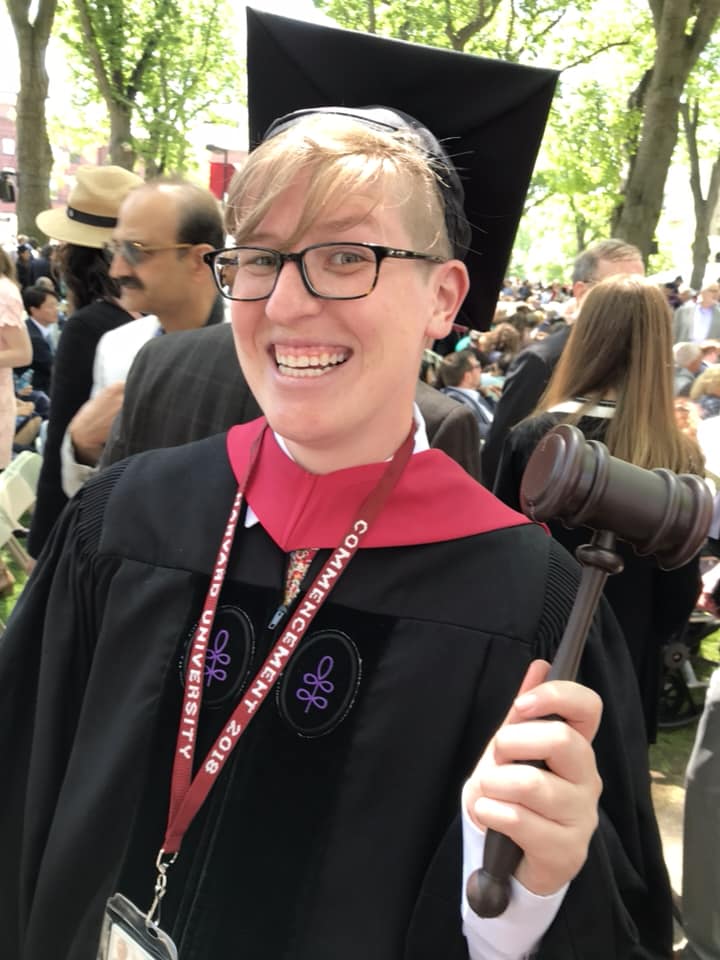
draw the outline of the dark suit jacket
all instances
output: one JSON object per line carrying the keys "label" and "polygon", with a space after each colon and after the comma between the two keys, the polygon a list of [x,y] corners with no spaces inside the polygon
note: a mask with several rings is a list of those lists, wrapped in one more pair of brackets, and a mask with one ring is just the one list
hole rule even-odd
{"label": "dark suit jacket", "polygon": [[493,421],[482,452],[483,483],[492,491],[505,440],[511,428],[533,411],[549,380],[568,339],[572,328],[568,326],[546,339],[533,343],[518,354],[509,366],[501,395],[495,409]]}
{"label": "dark suit jacket", "polygon": [[30,319],[26,319],[26,326],[33,346],[33,354],[31,364],[15,368],[15,373],[20,374],[29,369],[33,369],[33,380],[32,385],[34,390],[41,391],[49,395],[53,362],[53,356],[52,351],[47,341],[36,325]]}
{"label": "dark suit jacket", "polygon": [[[178,445],[225,431],[232,425],[256,418],[261,412],[245,381],[238,364],[230,324],[220,325],[153,339],[140,350],[128,374],[122,411],[116,422],[100,463],[106,465],[143,450]],[[425,419],[431,446],[444,450],[478,480],[480,471],[477,427],[471,411],[419,381],[416,398]]]}

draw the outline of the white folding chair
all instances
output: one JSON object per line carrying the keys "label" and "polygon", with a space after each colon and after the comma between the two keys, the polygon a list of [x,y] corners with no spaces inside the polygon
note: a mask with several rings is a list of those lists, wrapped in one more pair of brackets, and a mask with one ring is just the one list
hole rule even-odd
{"label": "white folding chair", "polygon": [[42,459],[39,454],[29,451],[22,451],[0,475],[0,547],[6,546],[16,562],[25,572],[29,573],[33,564],[32,559],[13,533],[21,524],[21,518],[35,502],[37,485]]}
{"label": "white folding chair", "polygon": [[35,503],[38,479],[43,458],[38,454],[30,451],[22,451],[8,466],[0,475],[0,506],[13,523],[13,529],[17,529],[20,525],[22,516]]}
{"label": "white folding chair", "polygon": [[15,561],[26,573],[30,573],[34,562],[25,549],[13,533],[16,526],[3,507],[0,505],[0,548],[6,547]]}

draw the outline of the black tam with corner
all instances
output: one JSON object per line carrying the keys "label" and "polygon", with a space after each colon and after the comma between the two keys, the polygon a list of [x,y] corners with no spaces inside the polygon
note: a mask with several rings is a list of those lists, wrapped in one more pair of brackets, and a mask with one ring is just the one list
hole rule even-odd
{"label": "black tam with corner", "polygon": [[[460,919],[461,847],[458,813],[460,786],[504,715],[531,658],[553,655],[579,578],[574,561],[539,527],[523,522],[436,450],[412,457],[412,473],[431,455],[434,480],[426,490],[428,538],[436,537],[445,491],[463,489],[468,526],[435,543],[388,517],[389,543],[358,552],[269,699],[264,703],[191,827],[171,873],[161,921],[178,943],[180,960],[240,957],[256,960],[467,960]],[[0,823],[0,953],[14,960],[94,960],[104,900],[117,889],[145,908],[151,899],[156,855],[164,832],[172,758],[181,708],[183,664],[237,484],[222,436],[170,450],[155,451],[115,465],[88,484],[67,509],[16,608],[0,647],[0,747],[7,771]],[[612,618],[601,611],[584,655],[581,680],[599,691],[606,705],[595,746],[604,787],[599,824],[586,862],[539,947],[540,960],[660,960],[670,955],[671,904],[660,844],[650,802],[645,744],[625,645]],[[202,757],[264,658],[271,639],[267,625],[282,596],[286,555],[261,524],[238,530],[206,663],[197,757]],[[293,531],[311,490],[291,473],[269,525]],[[366,494],[356,470],[337,474],[350,508]]]}
{"label": "black tam with corner", "polygon": [[336,110],[381,105],[408,115],[427,128],[456,168],[465,192],[464,214],[471,227],[470,249],[466,259],[472,284],[463,308],[463,321],[478,329],[489,328],[507,266],[557,79],[557,72],[293,20],[248,8],[248,104],[251,148],[261,142],[273,121],[294,111],[328,107]]}

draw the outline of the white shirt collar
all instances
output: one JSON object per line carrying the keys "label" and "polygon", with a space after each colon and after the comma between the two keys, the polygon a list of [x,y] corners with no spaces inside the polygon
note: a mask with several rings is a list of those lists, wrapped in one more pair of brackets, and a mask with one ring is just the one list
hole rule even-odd
{"label": "white shirt collar", "polygon": [[615,404],[611,401],[601,401],[597,404],[590,406],[584,408],[584,401],[580,400],[567,400],[556,405],[548,409],[547,413],[576,413],[582,410],[582,415],[585,417],[604,418],[609,419],[614,417],[615,413]]}

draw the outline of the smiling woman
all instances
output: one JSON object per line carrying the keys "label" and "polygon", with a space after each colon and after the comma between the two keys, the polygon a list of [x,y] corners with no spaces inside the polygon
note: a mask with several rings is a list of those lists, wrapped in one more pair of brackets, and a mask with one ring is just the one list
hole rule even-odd
{"label": "smiling woman", "polygon": [[[407,431],[424,342],[445,337],[468,289],[465,265],[450,256],[454,247],[461,251],[467,239],[464,220],[448,239],[443,191],[451,198],[450,209],[461,209],[456,174],[443,181],[428,163],[411,126],[389,111],[374,110],[361,117],[301,113],[278,121],[266,142],[251,155],[231,186],[228,220],[241,247],[217,254],[215,276],[221,291],[233,301],[232,316],[237,348],[245,376],[273,428],[283,435],[293,456],[308,469],[319,472],[385,459],[397,449]],[[222,270],[229,266],[234,275],[231,288],[222,285]],[[430,211],[423,222],[417,217],[417,207]],[[300,252],[279,252],[297,246]]]}

